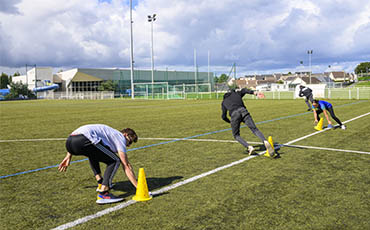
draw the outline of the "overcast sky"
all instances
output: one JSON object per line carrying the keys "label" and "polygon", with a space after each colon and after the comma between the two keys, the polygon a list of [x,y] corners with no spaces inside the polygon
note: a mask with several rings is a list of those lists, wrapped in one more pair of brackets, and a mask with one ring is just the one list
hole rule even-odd
{"label": "overcast sky", "polygon": [[[150,24],[147,20],[147,15],[155,13],[158,17],[154,24],[154,60],[156,69],[183,70],[194,70],[194,49],[196,49],[197,61],[200,71],[208,71],[208,51],[210,55],[210,71],[217,74],[229,72],[233,63],[237,66],[238,78],[243,74],[285,72],[292,71],[309,70],[309,59],[308,50],[313,50],[312,59],[312,72],[321,72],[332,70],[344,70],[351,73],[359,62],[370,61],[370,0],[186,0],[134,0],[133,19],[134,52],[135,68],[144,69],[151,69],[150,34]],[[129,68],[130,46],[129,0],[0,0],[0,72],[12,74],[16,71],[23,73],[26,65],[49,66],[54,67],[54,71],[79,67],[90,68]]]}

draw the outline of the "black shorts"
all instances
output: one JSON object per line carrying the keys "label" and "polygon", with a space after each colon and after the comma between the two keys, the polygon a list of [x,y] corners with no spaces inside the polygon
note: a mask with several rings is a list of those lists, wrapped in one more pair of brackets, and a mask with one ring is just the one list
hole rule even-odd
{"label": "black shorts", "polygon": [[94,175],[101,174],[101,170],[100,167],[99,162],[104,162],[107,166],[104,175],[102,184],[111,187],[113,178],[121,162],[119,157],[108,147],[104,145],[100,141],[97,145],[92,144],[90,140],[80,133],[79,135],[70,135],[67,139],[66,143],[66,147],[67,151],[73,155],[83,155],[88,157],[90,164],[93,171]]}
{"label": "black shorts", "polygon": [[70,135],[67,139],[66,143],[66,147],[67,151],[73,155],[81,155],[88,156],[93,150],[94,152],[96,151],[96,147],[92,144],[90,140],[83,135],[81,134],[77,135]]}

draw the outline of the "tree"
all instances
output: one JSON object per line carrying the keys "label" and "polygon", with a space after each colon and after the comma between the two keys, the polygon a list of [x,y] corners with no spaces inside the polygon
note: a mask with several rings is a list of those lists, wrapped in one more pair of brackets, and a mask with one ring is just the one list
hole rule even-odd
{"label": "tree", "polygon": [[111,80],[106,81],[102,82],[100,86],[98,87],[98,91],[115,91],[117,87],[117,83],[116,83]]}
{"label": "tree", "polygon": [[358,74],[370,73],[370,62],[364,62],[362,63],[361,63],[358,65],[357,66],[355,69],[355,73]]}
{"label": "tree", "polygon": [[9,76],[7,74],[3,73],[2,73],[0,77],[0,89],[4,89],[7,88],[7,84],[8,85],[10,81],[9,80]]}
{"label": "tree", "polygon": [[28,98],[35,98],[35,94],[30,90],[29,90],[27,85],[26,84],[18,83],[10,83],[10,93],[5,96],[5,99],[13,99],[25,97]]}
{"label": "tree", "polygon": [[222,83],[227,82],[227,81],[229,78],[230,77],[225,74],[221,74],[221,75],[218,79],[217,83]]}
{"label": "tree", "polygon": [[15,72],[13,76],[20,76],[20,74],[17,70],[17,72]]}

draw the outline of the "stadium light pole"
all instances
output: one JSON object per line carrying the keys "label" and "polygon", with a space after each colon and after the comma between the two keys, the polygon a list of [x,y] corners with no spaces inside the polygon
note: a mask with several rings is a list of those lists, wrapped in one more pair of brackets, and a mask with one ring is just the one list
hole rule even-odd
{"label": "stadium light pole", "polygon": [[133,28],[132,23],[133,25],[132,14],[132,0],[130,0],[130,60],[131,78],[131,96],[133,100],[134,98],[134,87],[133,83],[134,73],[134,68],[133,51]]}
{"label": "stadium light pole", "polygon": [[208,83],[210,83],[210,52],[208,49]]}
{"label": "stadium light pole", "polygon": [[[37,88],[37,68],[36,64],[34,65],[35,71],[35,89]],[[36,101],[37,99],[37,90],[35,90],[35,91],[36,97]]]}
{"label": "stadium light pole", "polygon": [[311,85],[311,74],[312,70],[311,61],[313,50],[308,50],[307,52],[309,56],[309,60],[310,70],[309,81]]}
{"label": "stadium light pole", "polygon": [[196,54],[196,50],[194,47],[194,66],[195,74],[194,72],[195,80],[195,90],[197,94],[198,97],[197,79],[197,65]]}
{"label": "stadium light pole", "polygon": [[154,98],[154,93],[153,89],[154,81],[154,56],[153,39],[153,24],[156,19],[156,14],[151,15],[153,16],[149,15],[148,16],[148,22],[152,23],[151,24],[151,57],[152,73],[152,98]]}

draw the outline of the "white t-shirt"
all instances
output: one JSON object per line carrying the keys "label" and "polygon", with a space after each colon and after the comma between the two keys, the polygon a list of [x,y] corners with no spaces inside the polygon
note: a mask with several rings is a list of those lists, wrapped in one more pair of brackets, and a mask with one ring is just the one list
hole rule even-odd
{"label": "white t-shirt", "polygon": [[92,124],[90,125],[85,125],[80,127],[71,133],[74,135],[81,134],[82,134],[94,144],[94,145],[102,141],[103,144],[109,147],[112,151],[116,153],[119,151],[126,153],[126,139],[122,133],[121,132],[106,125],[100,124]]}

